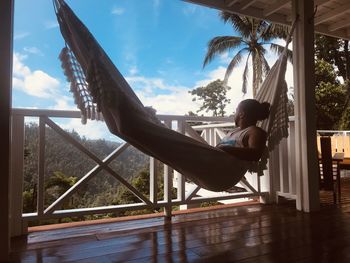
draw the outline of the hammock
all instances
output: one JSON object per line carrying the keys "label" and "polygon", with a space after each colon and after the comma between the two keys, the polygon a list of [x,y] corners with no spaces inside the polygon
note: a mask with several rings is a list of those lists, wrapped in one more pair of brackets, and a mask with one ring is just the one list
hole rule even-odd
{"label": "hammock", "polygon": [[[76,102],[82,113],[82,120],[84,124],[87,119],[102,119],[101,112],[110,132],[121,138],[140,150],[170,166],[201,187],[214,191],[223,191],[238,183],[252,165],[252,162],[240,160],[221,150],[167,128],[158,120],[153,111],[143,105],[124,78],[98,43],[93,36],[63,0],[54,0],[55,9],[61,32],[67,45],[61,52],[60,57],[65,74],[70,82],[72,91]],[[257,98],[261,101],[268,101],[271,105],[270,119],[259,124],[269,133],[268,146],[271,150],[282,138],[288,136],[288,117],[286,107],[287,103],[287,87],[284,79],[287,58],[286,49],[272,68],[261,87]]]}

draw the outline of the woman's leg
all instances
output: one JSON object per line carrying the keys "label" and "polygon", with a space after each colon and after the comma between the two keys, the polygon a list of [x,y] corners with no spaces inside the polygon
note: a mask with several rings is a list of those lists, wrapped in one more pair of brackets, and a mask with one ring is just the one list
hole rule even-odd
{"label": "woman's leg", "polygon": [[120,107],[103,107],[103,114],[108,127],[112,133],[120,137],[145,153],[152,156],[173,168],[200,186],[210,190],[219,191],[224,190],[237,183],[246,171],[243,162],[224,152],[218,149],[199,142],[189,137],[167,128],[160,126],[130,112],[127,106],[120,105]]}

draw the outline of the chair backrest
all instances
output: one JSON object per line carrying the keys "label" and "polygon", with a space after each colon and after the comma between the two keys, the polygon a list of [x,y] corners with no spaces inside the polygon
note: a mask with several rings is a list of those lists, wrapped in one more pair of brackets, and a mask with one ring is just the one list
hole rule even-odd
{"label": "chair backrest", "polygon": [[334,190],[333,173],[332,150],[331,149],[331,138],[327,136],[328,137],[321,137],[320,139],[321,151],[321,163],[322,167],[320,167],[320,176],[322,176],[322,178],[320,178],[320,182],[321,186],[324,190]]}

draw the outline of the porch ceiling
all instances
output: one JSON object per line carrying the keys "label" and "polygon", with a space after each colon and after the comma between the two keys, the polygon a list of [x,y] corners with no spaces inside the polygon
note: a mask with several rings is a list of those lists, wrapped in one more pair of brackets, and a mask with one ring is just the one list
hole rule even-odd
{"label": "porch ceiling", "polygon": [[[184,1],[206,6],[211,8],[262,19],[281,24],[290,25],[292,21],[292,0],[184,0]],[[315,31],[319,33],[339,38],[350,39],[350,0],[314,0],[315,10]]]}

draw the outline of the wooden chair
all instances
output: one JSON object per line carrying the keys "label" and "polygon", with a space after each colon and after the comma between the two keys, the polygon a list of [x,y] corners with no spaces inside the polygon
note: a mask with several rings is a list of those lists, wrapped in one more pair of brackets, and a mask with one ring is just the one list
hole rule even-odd
{"label": "wooden chair", "polygon": [[[320,140],[321,152],[321,156],[319,159],[319,167],[320,189],[322,190],[329,191],[333,191],[333,199],[335,204],[340,201],[341,196],[340,173],[339,164],[342,160],[343,155],[342,153],[332,156],[331,142],[331,138],[327,136],[328,137],[321,137]],[[336,197],[338,193],[338,198]]]}

